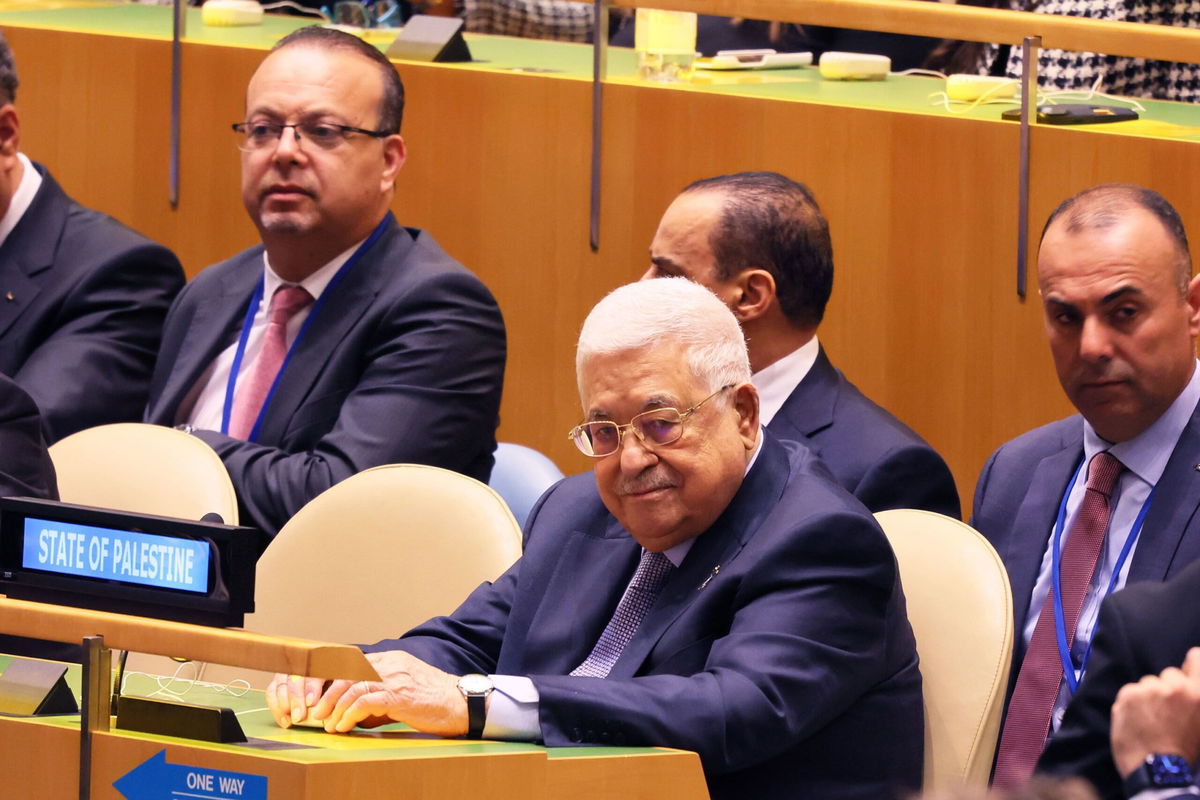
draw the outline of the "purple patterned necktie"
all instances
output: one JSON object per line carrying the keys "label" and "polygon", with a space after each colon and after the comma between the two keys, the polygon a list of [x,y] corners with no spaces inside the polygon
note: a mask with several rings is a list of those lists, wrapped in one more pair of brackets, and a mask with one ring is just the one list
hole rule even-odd
{"label": "purple patterned necktie", "polygon": [[286,357],[286,330],[288,322],[301,310],[313,302],[312,295],[301,286],[280,286],[271,297],[262,347],[248,375],[245,384],[236,392],[228,433],[232,438],[247,439],[250,435],[271,387]]}
{"label": "purple patterned necktie", "polygon": [[[1048,592],[1018,674],[1017,683],[1005,718],[993,783],[998,788],[1010,789],[1022,786],[1029,778],[1045,744],[1051,716],[1063,675],[1063,664],[1058,650],[1052,585]],[[1109,522],[1111,492],[1124,465],[1106,450],[1095,455],[1089,464],[1086,492],[1060,556],[1060,570],[1064,627],[1072,642],[1086,591],[1091,581]]]}
{"label": "purple patterned necktie", "polygon": [[570,675],[603,678],[607,676],[646,615],[674,567],[664,554],[643,551],[639,564],[613,615],[590,654]]}

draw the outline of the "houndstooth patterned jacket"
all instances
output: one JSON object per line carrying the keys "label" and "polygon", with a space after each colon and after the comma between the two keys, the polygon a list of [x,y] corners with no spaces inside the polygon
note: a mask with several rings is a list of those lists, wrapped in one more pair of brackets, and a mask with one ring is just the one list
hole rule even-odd
{"label": "houndstooth patterned jacket", "polygon": [[[1098,76],[1102,78],[1101,91],[1113,94],[1194,102],[1200,99],[1200,65],[1051,49],[1041,50],[1038,66],[1039,85],[1044,89],[1089,89]],[[1200,0],[1039,0],[1035,0],[1031,8],[1018,1],[1010,6],[1015,10],[1031,10],[1041,13],[1181,27],[1200,27]],[[1013,46],[1002,72],[1014,78],[1021,74],[1022,55],[1020,46]],[[987,74],[1004,52],[998,45],[985,45],[980,71]]]}

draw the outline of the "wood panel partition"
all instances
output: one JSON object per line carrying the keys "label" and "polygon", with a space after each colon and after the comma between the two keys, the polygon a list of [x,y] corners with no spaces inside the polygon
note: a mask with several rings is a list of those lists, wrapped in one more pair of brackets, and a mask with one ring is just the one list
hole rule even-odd
{"label": "wood panel partition", "polygon": [[[834,297],[819,335],[833,358],[865,392],[909,423],[947,457],[967,507],[980,466],[993,448],[1018,433],[1070,412],[1047,355],[1036,294],[1021,302],[1014,291],[1018,125],[999,121],[749,96],[738,91],[706,92],[614,80],[605,85],[602,228],[599,252],[588,248],[588,180],[591,86],[584,78],[403,62],[399,67],[409,92],[404,130],[411,158],[401,174],[394,208],[402,223],[429,229],[449,252],[478,273],[499,298],[509,330],[509,360],[499,437],[545,451],[568,473],[589,468],[564,435],[580,416],[573,365],[574,340],[586,312],[607,291],[642,274],[658,217],[680,188],[698,177],[750,169],[774,169],[810,184],[831,223],[837,268]],[[166,204],[168,43],[143,38],[6,26],[23,75],[19,101],[26,152],[47,164],[77,200],[108,212],[177,250],[191,275],[257,240],[239,200],[238,154],[226,128],[241,116],[245,85],[263,53],[258,49],[187,42],[184,48],[184,88],[182,201],[176,210]],[[1034,232],[1059,200],[1095,182],[1132,181],[1156,188],[1176,204],[1189,227],[1200,232],[1200,158],[1194,141],[1039,127],[1033,131],[1030,206]],[[763,14],[785,3],[761,4]]]}

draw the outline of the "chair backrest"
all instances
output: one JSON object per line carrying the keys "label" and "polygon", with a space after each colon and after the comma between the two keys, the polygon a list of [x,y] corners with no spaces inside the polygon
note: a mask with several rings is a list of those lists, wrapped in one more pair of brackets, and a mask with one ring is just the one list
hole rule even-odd
{"label": "chair backrest", "polygon": [[60,497],[65,502],[197,520],[210,513],[218,513],[226,524],[238,524],[238,507],[234,488],[222,461],[210,447],[198,438],[167,427],[137,423],[118,423],[99,426],[77,432],[52,445],[49,450],[57,475]]}
{"label": "chair backrest", "polygon": [[548,488],[565,476],[553,462],[540,452],[528,447],[512,443],[500,442],[495,450],[495,462],[489,484],[504,499],[522,529],[533,506]]}
{"label": "chair backrest", "polygon": [[353,476],[319,495],[288,521],[257,563],[256,611],[245,619],[247,630],[338,642],[368,643],[397,635],[429,618],[453,611],[481,582],[494,580],[520,556],[521,532],[500,496],[484,484],[461,474],[435,467],[405,464],[376,467]]}
{"label": "chair backrest", "polygon": [[1013,638],[1013,622],[1011,592],[1005,567],[991,545],[971,527],[954,519],[928,511],[903,509],[879,512],[875,515],[895,551],[906,598],[908,614],[916,639],[923,684],[925,715],[924,789],[929,790],[965,783],[986,786],[997,741],[1010,666]]}

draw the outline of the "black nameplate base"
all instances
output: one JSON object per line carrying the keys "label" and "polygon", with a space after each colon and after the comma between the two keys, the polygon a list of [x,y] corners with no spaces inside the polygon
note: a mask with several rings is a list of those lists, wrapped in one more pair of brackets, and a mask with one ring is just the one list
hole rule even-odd
{"label": "black nameplate base", "polygon": [[65,680],[66,665],[54,662],[14,659],[0,677],[0,713],[9,715],[30,716],[73,714],[80,712],[76,700]]}
{"label": "black nameplate base", "polygon": [[389,58],[401,60],[448,63],[473,61],[470,50],[462,34],[464,20],[459,18],[424,15],[414,15],[406,23],[386,52]]}
{"label": "black nameplate base", "polygon": [[119,700],[116,728],[121,729],[219,743],[247,742],[246,737],[232,709],[225,707],[205,706],[158,699],[122,695]]}

